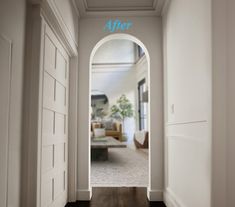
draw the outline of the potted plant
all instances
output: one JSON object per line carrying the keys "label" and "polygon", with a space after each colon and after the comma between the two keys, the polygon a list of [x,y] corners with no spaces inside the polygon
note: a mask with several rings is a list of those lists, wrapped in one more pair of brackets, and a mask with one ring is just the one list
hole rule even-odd
{"label": "potted plant", "polygon": [[111,112],[110,116],[122,122],[123,130],[123,138],[125,139],[127,138],[125,132],[125,128],[124,123],[125,125],[125,119],[128,118],[132,118],[134,116],[134,112],[133,105],[127,97],[123,94],[117,101],[117,104],[113,105],[111,108]]}

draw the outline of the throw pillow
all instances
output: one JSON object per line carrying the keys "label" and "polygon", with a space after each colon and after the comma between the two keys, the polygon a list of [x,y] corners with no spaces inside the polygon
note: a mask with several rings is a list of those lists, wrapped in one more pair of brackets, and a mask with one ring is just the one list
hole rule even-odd
{"label": "throw pillow", "polygon": [[106,130],[114,130],[113,123],[113,121],[107,121],[103,123]]}
{"label": "throw pillow", "polygon": [[113,125],[113,130],[116,131],[117,131],[117,123],[115,122],[114,121],[112,127]]}
{"label": "throw pillow", "polygon": [[96,138],[101,137],[105,137],[105,129],[103,128],[95,128],[94,131],[94,137]]}

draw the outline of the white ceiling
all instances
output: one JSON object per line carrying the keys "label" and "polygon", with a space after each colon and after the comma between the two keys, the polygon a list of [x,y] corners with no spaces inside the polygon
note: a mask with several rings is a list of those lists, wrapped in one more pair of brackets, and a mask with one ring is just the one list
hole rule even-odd
{"label": "white ceiling", "polygon": [[152,9],[153,11],[154,7],[154,0],[114,0],[86,0],[87,10],[92,11],[100,10],[104,11],[123,10],[135,10]]}
{"label": "white ceiling", "polygon": [[161,14],[165,4],[168,0],[75,0],[81,17],[96,16],[160,16]]}

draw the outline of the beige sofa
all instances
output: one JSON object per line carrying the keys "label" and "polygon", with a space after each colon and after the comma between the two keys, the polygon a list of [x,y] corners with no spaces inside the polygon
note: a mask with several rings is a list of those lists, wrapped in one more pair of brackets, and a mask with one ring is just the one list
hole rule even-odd
{"label": "beige sofa", "polygon": [[[107,136],[111,136],[119,140],[120,141],[122,141],[122,124],[118,122],[114,122],[113,124],[113,128],[112,126],[113,129],[105,129],[105,135]],[[92,122],[91,125],[91,130],[94,134],[94,128],[105,128],[105,126],[103,126],[103,124],[99,122]]]}

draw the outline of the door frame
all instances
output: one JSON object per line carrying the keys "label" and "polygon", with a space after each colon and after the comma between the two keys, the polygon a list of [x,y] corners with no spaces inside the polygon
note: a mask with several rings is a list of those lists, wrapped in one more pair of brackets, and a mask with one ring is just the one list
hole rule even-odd
{"label": "door frame", "polygon": [[40,206],[40,197],[41,161],[41,144],[42,98],[43,76],[42,72],[44,44],[44,37],[45,23],[50,27],[69,56],[70,61],[69,68],[69,79],[72,78],[69,82],[69,94],[74,94],[73,96],[69,95],[68,130],[69,141],[68,142],[68,201],[76,201],[77,177],[77,101],[78,65],[77,46],[68,34],[58,15],[59,15],[54,5],[49,3],[49,1],[43,1],[36,4],[28,5],[26,35],[26,47],[25,66],[24,103],[23,134],[22,175],[22,192],[21,205],[27,207],[33,206],[38,207]]}
{"label": "door frame", "polygon": [[[122,40],[128,40],[133,42],[142,47],[145,53],[147,61],[147,78],[149,81],[149,103],[151,103],[151,98],[150,93],[151,95],[150,84],[151,86],[150,77],[150,56],[148,50],[143,42],[133,35],[121,33],[117,33],[119,34],[110,34],[103,38],[95,44],[90,54],[89,63],[89,107],[91,104],[91,89],[92,66],[92,62],[95,54],[98,49],[105,43],[111,40],[121,39]],[[151,183],[152,179],[151,168],[152,163],[151,154],[151,133],[149,133],[149,155],[148,159],[149,173],[148,171],[149,177],[149,182],[147,188],[146,195],[151,202],[152,198],[151,193],[150,187],[151,189]],[[91,154],[90,145],[90,139],[88,139],[88,143],[87,141],[88,146],[84,146],[88,148],[88,175],[89,195],[87,195],[83,196],[88,198],[89,199],[84,199],[82,200],[87,200],[91,199],[92,195],[92,190],[90,181],[91,173],[91,165],[90,152]],[[150,123],[151,117],[150,119],[151,114],[151,110],[150,105],[152,104],[148,104],[148,113],[149,111],[148,122],[149,132],[151,132],[151,127]],[[90,117],[91,111],[90,106],[88,112],[88,117]],[[91,120],[89,118],[88,120],[88,126],[92,125],[91,124]],[[89,137],[91,136],[91,133],[89,129],[88,136]]]}

